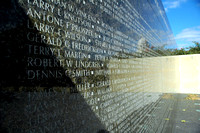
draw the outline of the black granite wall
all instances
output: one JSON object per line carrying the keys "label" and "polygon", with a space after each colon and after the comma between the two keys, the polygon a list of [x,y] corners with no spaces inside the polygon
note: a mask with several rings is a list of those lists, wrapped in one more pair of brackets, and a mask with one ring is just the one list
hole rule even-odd
{"label": "black granite wall", "polygon": [[156,69],[161,66],[159,61],[144,59],[166,55],[169,53],[164,52],[164,48],[169,45],[175,45],[170,27],[160,0],[64,0],[10,0],[1,2],[0,7],[0,43],[1,63],[0,76],[1,80],[0,84],[1,90],[1,131],[6,132],[53,132],[75,132],[79,133],[92,132],[155,132],[159,130],[160,119],[166,111],[156,109],[161,99],[162,93],[154,93],[150,91],[158,83],[154,77],[162,76],[162,73],[157,73]]}

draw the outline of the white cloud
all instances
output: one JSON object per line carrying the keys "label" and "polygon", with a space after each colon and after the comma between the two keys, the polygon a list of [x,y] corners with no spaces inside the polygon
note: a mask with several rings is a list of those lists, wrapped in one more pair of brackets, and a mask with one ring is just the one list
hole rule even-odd
{"label": "white cloud", "polygon": [[186,48],[190,45],[186,43],[182,43],[184,44],[177,44],[177,48],[179,49],[184,48]]}
{"label": "white cloud", "polygon": [[175,39],[178,40],[191,41],[189,42],[193,41],[197,41],[200,42],[200,26],[198,26],[196,27],[183,29],[182,31],[175,36]]}
{"label": "white cloud", "polygon": [[165,11],[169,11],[168,10],[173,8],[177,8],[183,3],[187,1],[188,0],[167,0],[163,2],[164,8],[165,6]]}

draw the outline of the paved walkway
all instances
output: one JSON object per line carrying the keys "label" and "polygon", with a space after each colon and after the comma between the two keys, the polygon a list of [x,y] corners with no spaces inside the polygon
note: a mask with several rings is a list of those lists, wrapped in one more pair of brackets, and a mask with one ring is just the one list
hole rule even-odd
{"label": "paved walkway", "polygon": [[163,98],[163,102],[167,102],[170,103],[168,108],[169,112],[167,116],[164,119],[164,126],[162,130],[163,133],[200,133],[200,95],[184,94],[168,94],[168,96],[164,96]]}

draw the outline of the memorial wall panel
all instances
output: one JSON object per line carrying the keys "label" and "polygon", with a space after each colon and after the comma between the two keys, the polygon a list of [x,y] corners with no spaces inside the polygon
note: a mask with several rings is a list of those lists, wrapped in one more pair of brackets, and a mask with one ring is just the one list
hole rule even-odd
{"label": "memorial wall panel", "polygon": [[[163,92],[162,70],[163,66],[160,56],[169,55],[164,49],[168,46],[175,46],[175,41],[162,5],[161,0],[9,0],[1,2],[0,9],[1,66],[1,80],[0,84],[1,88],[1,131],[8,132],[26,132],[30,133],[47,132],[75,132],[79,133],[104,132],[157,132],[161,131],[160,125],[164,124],[162,118],[168,113],[166,110],[171,103],[170,101],[162,100]],[[159,104],[166,105],[159,109]]]}

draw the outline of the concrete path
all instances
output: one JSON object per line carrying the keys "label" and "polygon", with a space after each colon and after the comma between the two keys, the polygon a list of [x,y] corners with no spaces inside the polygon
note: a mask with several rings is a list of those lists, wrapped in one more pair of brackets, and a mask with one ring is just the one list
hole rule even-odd
{"label": "concrete path", "polygon": [[163,118],[164,124],[162,131],[164,133],[200,133],[200,95],[194,94],[170,94],[172,95],[168,98],[162,98],[163,102],[167,102],[170,103],[169,106],[168,110],[169,110],[168,116],[165,116],[165,118]]}

